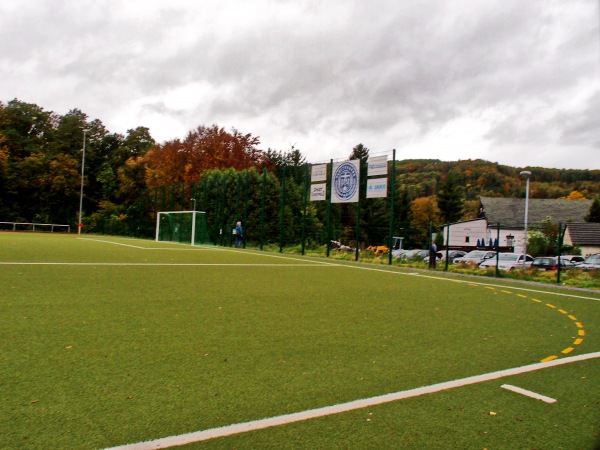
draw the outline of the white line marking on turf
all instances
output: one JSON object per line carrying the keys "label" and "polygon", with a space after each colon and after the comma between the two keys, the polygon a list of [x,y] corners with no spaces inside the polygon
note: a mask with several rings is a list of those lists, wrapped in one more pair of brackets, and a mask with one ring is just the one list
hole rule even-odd
{"label": "white line marking on turf", "polygon": [[248,422],[179,435],[150,441],[113,447],[107,450],[148,450],[165,448],[203,441],[225,436],[267,428],[355,410],[431,393],[474,384],[562,365],[596,358],[600,358],[600,352],[596,352],[542,363],[538,363],[489,373],[398,392],[311,410]]}
{"label": "white line marking on turf", "polygon": [[80,238],[76,238],[79,240],[89,241],[96,242],[107,243],[115,245],[123,246],[132,248],[141,249],[148,249],[145,247],[128,244],[111,241],[100,239]]}
{"label": "white line marking on turf", "polygon": [[313,263],[295,264],[290,263],[284,264],[262,263],[114,263],[92,262],[0,262],[0,265],[45,265],[90,266],[218,266],[227,267],[231,266],[264,267],[324,267],[320,264]]}
{"label": "white line marking on turf", "polygon": [[[596,298],[587,296],[574,295],[571,293],[562,293],[512,286],[500,285],[469,280],[463,280],[425,274],[414,272],[401,272],[396,268],[390,267],[386,269],[380,268],[360,266],[327,261],[315,261],[312,263],[321,266],[326,266],[341,267],[373,271],[408,276],[416,276],[443,281],[468,284],[480,286],[487,286],[501,288],[507,288],[529,292],[540,293],[552,295],[591,300],[600,301],[600,298]],[[77,238],[84,240],[103,242],[117,245],[121,245],[146,250],[179,250],[172,248],[142,247],[105,240],[100,239],[82,238]],[[243,253],[246,253],[268,257],[304,261],[306,257],[298,257],[268,254],[263,252],[254,252],[244,250]],[[221,247],[195,247],[189,250],[197,250],[202,249],[220,251],[233,251],[238,252],[241,250]]]}
{"label": "white line marking on turf", "polygon": [[555,403],[557,400],[537,393],[508,384],[505,384],[500,387],[532,398],[543,401],[547,403]]}

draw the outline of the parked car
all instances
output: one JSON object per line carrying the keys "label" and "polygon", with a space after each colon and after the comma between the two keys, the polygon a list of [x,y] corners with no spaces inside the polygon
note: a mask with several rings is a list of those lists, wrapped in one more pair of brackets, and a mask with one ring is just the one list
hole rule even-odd
{"label": "parked car", "polygon": [[[559,258],[557,257],[538,257],[533,260],[531,267],[543,271],[547,271],[551,270],[554,271],[558,270],[559,262],[558,264]],[[563,259],[561,255],[560,262],[561,270],[576,268],[579,267],[567,259]]]}
{"label": "parked car", "polygon": [[454,264],[462,263],[471,264],[475,264],[479,265],[483,261],[493,257],[496,255],[496,251],[474,250],[461,257],[455,258],[453,261]]}
{"label": "parked car", "polygon": [[[448,255],[448,260],[451,262],[456,258],[464,256],[468,253],[467,252],[459,250],[449,250]],[[447,251],[443,250],[436,253],[438,262],[439,261],[444,261],[446,258],[446,252]],[[424,259],[425,262],[429,262],[429,256],[426,256]]]}
{"label": "parked car", "polygon": [[495,267],[497,263],[498,269],[509,271],[515,269],[522,268],[524,264],[526,268],[530,267],[533,260],[534,260],[533,256],[514,253],[500,253],[488,259],[487,259],[480,264],[480,267],[484,268],[487,267]]}
{"label": "parked car", "polygon": [[414,250],[409,250],[400,255],[399,257],[403,259],[410,260],[421,260],[430,253],[429,252],[428,250],[420,249],[412,249]]}
{"label": "parked car", "polygon": [[392,256],[395,258],[400,258],[409,250],[403,249],[395,249],[393,250],[392,251]]}
{"label": "parked car", "polygon": [[577,267],[585,270],[589,270],[600,269],[600,252],[599,254],[595,254],[587,257],[584,262],[578,265]]}
{"label": "parked car", "polygon": [[585,260],[586,259],[582,256],[578,255],[561,255],[561,260],[567,260],[573,263],[574,264],[580,264],[584,262]]}

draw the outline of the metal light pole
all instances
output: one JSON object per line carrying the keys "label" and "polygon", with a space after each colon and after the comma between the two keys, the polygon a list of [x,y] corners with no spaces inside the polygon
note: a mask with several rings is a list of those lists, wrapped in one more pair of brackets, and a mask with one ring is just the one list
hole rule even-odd
{"label": "metal light pole", "polygon": [[84,176],[85,156],[86,140],[86,136],[87,130],[83,129],[83,144],[82,153],[81,176],[80,200],[79,209],[78,235],[80,235],[83,226],[82,221],[82,202],[83,198]]}
{"label": "metal light pole", "polygon": [[526,197],[525,202],[524,225],[524,240],[523,263],[523,272],[525,272],[526,266],[527,242],[528,217],[528,212],[529,190],[529,185],[531,173],[530,171],[521,171],[520,174],[522,176],[526,176]]}

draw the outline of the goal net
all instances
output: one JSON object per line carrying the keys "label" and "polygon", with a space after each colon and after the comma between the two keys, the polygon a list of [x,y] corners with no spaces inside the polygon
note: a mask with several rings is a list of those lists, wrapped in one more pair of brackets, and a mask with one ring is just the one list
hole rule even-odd
{"label": "goal net", "polygon": [[183,243],[194,245],[206,244],[210,243],[207,228],[205,212],[199,211],[171,211],[169,212],[158,212],[157,216],[156,233],[156,241],[165,241]]}

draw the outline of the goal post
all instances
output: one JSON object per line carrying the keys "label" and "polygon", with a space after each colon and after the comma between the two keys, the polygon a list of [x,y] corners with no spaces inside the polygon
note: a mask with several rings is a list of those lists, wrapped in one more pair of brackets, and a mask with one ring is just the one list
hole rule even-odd
{"label": "goal post", "polygon": [[210,241],[207,228],[205,211],[165,211],[157,213],[156,234],[156,242],[160,241],[184,243],[192,245],[208,244]]}

